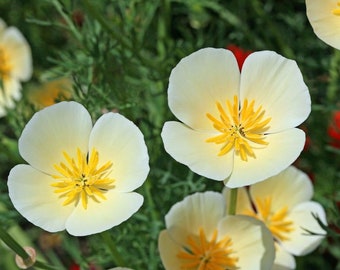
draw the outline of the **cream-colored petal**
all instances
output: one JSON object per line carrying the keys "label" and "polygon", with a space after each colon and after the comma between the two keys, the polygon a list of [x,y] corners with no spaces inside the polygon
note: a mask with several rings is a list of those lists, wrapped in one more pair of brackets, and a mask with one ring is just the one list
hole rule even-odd
{"label": "cream-colored petal", "polygon": [[206,139],[212,136],[212,134],[195,131],[191,129],[179,122],[170,121],[164,124],[161,134],[166,152],[170,154],[175,160],[189,167],[193,172],[211,179],[221,181],[230,175],[233,164],[233,151],[223,156],[218,156],[221,146],[213,143],[207,143]]}
{"label": "cream-colored petal", "polygon": [[[248,192],[246,188],[242,187],[237,189],[237,194],[236,213],[238,214],[242,214],[247,215],[250,213],[254,213],[253,207],[251,202],[250,199]],[[230,203],[230,189],[225,187],[223,190],[222,194],[224,195],[226,202],[226,206],[227,204],[226,210],[228,211]]]}
{"label": "cream-colored petal", "polygon": [[198,235],[200,228],[203,229],[208,239],[210,239],[212,234],[216,227],[219,220],[224,216],[225,210],[225,202],[221,193],[208,191],[203,193],[196,193],[187,197],[182,201],[179,202],[172,206],[165,218],[166,226],[168,228],[172,238],[179,243],[186,241],[188,235],[191,234]]}
{"label": "cream-colored petal", "polygon": [[17,80],[10,77],[3,81],[4,90],[0,88],[0,117],[1,117],[7,114],[6,113],[7,109],[13,109],[15,105],[14,100],[19,100],[21,97],[21,84]]}
{"label": "cream-colored petal", "polygon": [[60,231],[65,229],[65,223],[68,217],[74,209],[73,205],[63,206],[62,204],[63,200],[60,200],[51,185],[56,180],[45,174],[44,174],[28,165],[16,165],[10,172],[8,178],[8,186],[10,198],[14,206],[18,211],[22,215],[29,221],[35,225],[38,226],[47,231],[52,232]]}
{"label": "cream-colored petal", "polygon": [[296,264],[294,256],[293,256],[282,248],[279,244],[275,243],[275,258],[274,265],[272,269],[273,270],[292,270],[296,268]]}
{"label": "cream-colored petal", "polygon": [[336,5],[338,1],[334,0],[306,0],[306,6],[307,16],[314,31],[317,36],[323,41],[329,45],[337,49],[340,49],[340,31],[339,33],[340,25],[340,17],[333,14],[332,11],[337,8],[340,8]]}
{"label": "cream-colored petal", "polygon": [[239,270],[246,270],[250,269],[255,270],[271,270],[272,268],[275,255],[274,242],[271,234],[261,221],[245,216],[237,216],[227,216],[220,221],[218,226],[219,238],[223,238],[224,235],[227,235],[231,238],[232,242],[233,255],[239,258],[237,265]]}
{"label": "cream-colored petal", "polygon": [[[284,248],[289,252],[294,255],[302,256],[311,252],[318,247],[321,242],[324,238],[326,233],[320,226],[317,221],[312,214],[318,216],[323,223],[327,225],[326,219],[325,212],[322,206],[316,202],[310,201],[301,203],[294,208],[292,210],[288,217],[294,224],[294,229],[289,235],[289,240],[286,240],[281,243]],[[305,231],[307,230],[311,232],[319,235],[312,235]]]}
{"label": "cream-colored petal", "polygon": [[240,90],[241,101],[246,98],[250,101],[255,99],[255,108],[262,106],[266,113],[264,118],[271,117],[268,133],[273,133],[295,127],[303,122],[308,116],[311,110],[311,101],[308,89],[303,80],[302,75],[295,61],[287,59],[271,51],[263,51],[253,53],[247,57],[242,68]]}
{"label": "cream-colored petal", "polygon": [[111,191],[104,193],[107,199],[98,203],[90,200],[85,210],[80,202],[66,221],[66,229],[71,235],[78,236],[84,236],[99,233],[118,225],[125,221],[138,211],[143,203],[143,196],[137,193],[122,193]]}
{"label": "cream-colored petal", "polygon": [[250,193],[254,203],[256,198],[265,198],[269,196],[273,198],[271,206],[273,211],[281,210],[284,207],[288,207],[289,210],[301,202],[308,201],[312,198],[313,194],[313,187],[310,179],[305,173],[298,169],[292,166],[290,166],[279,174],[259,183],[255,184],[250,187]]}
{"label": "cream-colored petal", "polygon": [[53,166],[62,162],[66,162],[62,152],[65,151],[72,157],[76,157],[77,147],[87,154],[89,137],[92,126],[91,118],[87,110],[81,104],[74,102],[62,102],[46,108],[34,114],[30,121],[26,125],[19,139],[19,151],[22,157],[32,166],[46,173],[53,174],[57,174]]}
{"label": "cream-colored petal", "polygon": [[238,95],[239,91],[239,79],[240,75],[238,66],[235,58],[230,51],[223,49],[206,48],[195,52],[182,59],[172,71],[169,79],[168,96],[169,107],[175,116],[184,123],[194,129],[199,130],[213,130],[212,122],[206,117],[206,113],[217,114],[216,101],[223,103],[227,100],[232,100],[234,95]]}
{"label": "cream-colored petal", "polygon": [[250,185],[264,180],[267,178],[277,174],[294,162],[301,152],[304,146],[305,139],[305,135],[302,130],[294,128],[275,134],[271,134],[266,137],[266,141],[270,144],[260,149],[254,149],[254,151],[256,158],[249,157],[248,161],[244,161],[238,156],[235,157],[234,162],[234,167],[231,175],[225,182],[225,186],[232,188]]}
{"label": "cream-colored petal", "polygon": [[168,230],[164,230],[160,232],[160,233],[158,241],[158,247],[161,260],[165,269],[166,270],[182,269],[181,268],[181,262],[177,256],[181,249],[181,246],[176,243],[170,236]]}
{"label": "cream-colored petal", "polygon": [[23,81],[27,81],[32,75],[33,70],[32,63],[32,59],[30,47],[25,38],[17,28],[13,27],[9,27],[5,31],[0,44],[8,58],[11,68],[11,72],[10,76],[19,80]]}
{"label": "cream-colored petal", "polygon": [[143,184],[149,172],[149,157],[143,135],[137,126],[132,122],[123,116],[117,113],[107,113],[98,119],[91,132],[89,143],[90,152],[93,147],[99,152],[99,166],[103,165],[110,160],[113,164],[112,171],[110,175],[115,181],[115,191],[129,192],[137,188]]}

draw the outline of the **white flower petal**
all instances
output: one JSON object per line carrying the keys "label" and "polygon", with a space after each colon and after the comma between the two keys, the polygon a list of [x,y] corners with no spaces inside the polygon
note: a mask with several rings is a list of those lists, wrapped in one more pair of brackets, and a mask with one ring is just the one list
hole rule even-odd
{"label": "white flower petal", "polygon": [[[177,203],[173,206],[165,217],[166,226],[170,231],[171,237],[179,243],[186,240],[187,235],[192,234],[198,234],[201,227],[203,229],[208,239],[210,239],[213,232],[219,220],[223,217],[225,210],[225,202],[223,197],[220,193],[207,191],[209,192],[197,193],[186,197],[183,201]],[[174,233],[172,233],[172,227],[174,227]]]}
{"label": "white flower petal", "polygon": [[273,211],[276,211],[286,207],[290,210],[295,206],[301,202],[308,201],[312,198],[313,194],[313,187],[311,181],[305,173],[292,166],[290,166],[279,174],[272,177],[266,180],[251,186],[250,191],[251,196],[254,200],[257,198],[265,198],[269,196],[273,198],[271,206]]}
{"label": "white flower petal", "polygon": [[232,173],[229,178],[225,180],[225,185],[230,188],[240,187],[256,183],[277,174],[294,162],[301,152],[304,146],[305,139],[305,135],[302,130],[294,128],[275,134],[271,134],[266,137],[266,140],[269,144],[265,148],[254,149],[254,151],[256,158],[249,157],[247,161],[242,161],[237,155],[234,160],[234,167]]}
{"label": "white flower petal", "polygon": [[32,166],[46,173],[52,174],[56,174],[56,170],[52,167],[61,162],[66,162],[62,152],[66,151],[71,157],[75,157],[77,147],[87,154],[89,137],[92,126],[91,118],[87,110],[81,104],[74,102],[62,102],[46,108],[34,114],[30,121],[26,125],[19,140],[19,151],[22,157]]}
{"label": "white flower petal", "polygon": [[99,167],[109,161],[113,162],[112,171],[110,175],[115,181],[115,190],[118,191],[128,192],[137,188],[143,184],[149,172],[149,158],[143,135],[135,124],[118,113],[108,113],[99,118],[92,129],[89,141],[89,152],[94,147],[99,153]]}
{"label": "white flower petal", "polygon": [[201,130],[213,130],[211,121],[206,117],[206,113],[217,114],[216,101],[223,103],[227,100],[232,100],[234,95],[238,95],[239,91],[239,80],[240,74],[236,59],[230,51],[223,49],[206,48],[195,52],[188,56],[182,59],[172,71],[169,80],[168,97],[169,107],[175,116],[184,123],[194,129]]}
{"label": "white flower petal", "polygon": [[268,133],[273,133],[295,127],[303,122],[308,116],[311,110],[311,101],[307,86],[305,84],[301,73],[295,61],[287,59],[274,52],[268,51],[262,51],[253,53],[247,57],[242,68],[241,78],[240,93],[241,101],[247,97],[248,101],[255,100],[255,109],[262,105],[266,113],[265,117],[271,117]]}
{"label": "white flower petal", "polygon": [[3,81],[4,90],[0,88],[0,117],[6,115],[6,110],[9,109],[14,108],[15,105],[14,100],[19,100],[21,97],[21,85],[19,81],[10,77]]}
{"label": "white flower petal", "polygon": [[160,256],[165,269],[168,270],[181,269],[181,261],[177,258],[177,254],[180,252],[181,248],[182,247],[175,242],[173,240],[170,236],[168,230],[164,230],[160,232],[160,233],[158,241],[158,247]]}
{"label": "white flower petal", "polygon": [[[318,216],[323,223],[327,225],[324,208],[317,202],[310,201],[301,203],[294,208],[289,215],[288,218],[293,221],[294,225],[294,229],[289,235],[289,240],[286,240],[281,243],[286,250],[292,254],[300,256],[307,254],[313,251],[321,242],[324,238],[326,233],[320,226],[317,221],[312,214]],[[312,235],[305,231],[307,230],[311,232],[320,235]]]}
{"label": "white flower petal", "polygon": [[107,200],[102,200],[98,203],[91,201],[90,200],[85,210],[80,202],[66,221],[66,229],[71,235],[78,236],[84,236],[98,233],[109,229],[120,224],[132,216],[140,208],[143,203],[143,196],[137,193],[122,193],[111,191],[105,193]]}
{"label": "white flower petal", "polygon": [[2,37],[1,44],[4,48],[6,54],[10,63],[11,68],[11,72],[10,76],[11,76],[22,81],[26,81],[31,78],[33,70],[32,63],[32,59],[30,47],[25,38],[17,28],[12,27],[7,28]]}
{"label": "white flower petal", "polygon": [[28,220],[35,225],[40,227],[47,231],[52,232],[60,231],[65,229],[65,224],[66,220],[75,207],[71,205],[62,206],[62,202],[54,192],[55,189],[50,185],[56,180],[45,174],[44,174],[28,165],[16,165],[10,172],[8,179],[9,196],[14,206],[18,211],[21,214]]}
{"label": "white flower petal", "polygon": [[274,265],[272,269],[273,270],[292,270],[296,268],[296,264],[294,256],[284,250],[279,244],[275,244],[275,250],[276,250],[275,254],[275,258]]}
{"label": "white flower petal", "polygon": [[334,15],[332,12],[334,9],[338,8],[337,1],[333,0],[306,0],[306,6],[307,16],[316,35],[322,40],[329,45],[337,49],[340,49],[340,35],[339,31],[340,27],[340,23],[339,16]]}
{"label": "white flower petal", "polygon": [[233,255],[237,256],[239,260],[236,265],[241,269],[264,270],[271,270],[275,255],[274,243],[271,234],[262,222],[250,217],[244,216],[227,216],[221,220],[218,227],[219,236],[227,235],[231,238],[232,242]]}
{"label": "white flower petal", "polygon": [[195,131],[191,129],[179,122],[170,121],[164,124],[161,135],[162,137],[165,149],[175,160],[189,167],[193,171],[198,174],[214,180],[223,180],[230,175],[233,164],[233,151],[223,156],[217,156],[221,146],[213,143],[207,143],[205,140],[211,136],[207,133]]}

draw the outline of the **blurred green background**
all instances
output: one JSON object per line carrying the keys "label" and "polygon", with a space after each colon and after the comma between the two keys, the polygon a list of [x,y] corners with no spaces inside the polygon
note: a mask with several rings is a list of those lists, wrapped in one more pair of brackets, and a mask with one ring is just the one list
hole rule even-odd
{"label": "blurred green background", "polygon": [[[335,147],[327,131],[332,122],[332,114],[340,108],[339,72],[340,68],[340,53],[317,38],[307,20],[304,0],[129,0],[72,1],[68,0],[0,0],[0,16],[8,25],[17,27],[27,39],[32,49],[34,70],[33,79],[23,84],[23,97],[5,117],[0,119],[0,226],[5,228],[21,243],[28,243],[36,247],[42,259],[61,269],[77,269],[75,263],[83,269],[106,269],[114,266],[108,247],[99,235],[80,238],[71,237],[63,232],[51,235],[30,224],[15,211],[8,197],[6,183],[9,170],[16,164],[24,162],[20,157],[17,148],[17,141],[23,128],[34,112],[41,108],[34,93],[45,86],[49,81],[65,77],[73,82],[73,89],[70,98],[83,104],[96,120],[105,111],[118,111],[136,123],[144,133],[150,156],[150,174],[144,185],[138,191],[145,196],[145,203],[139,212],[126,222],[114,228],[110,232],[123,256],[133,269],[163,269],[157,249],[158,232],[164,228],[164,216],[175,202],[196,191],[211,190],[222,190],[222,184],[207,180],[191,172],[184,166],[174,161],[164,150],[160,135],[163,122],[174,118],[167,106],[167,87],[170,71],[181,58],[203,47],[226,47],[232,44],[249,51],[272,50],[286,57],[297,61],[312,96],[312,113],[302,127],[308,136],[308,145],[295,165],[310,175],[315,187],[315,199],[326,208],[329,227],[328,236],[317,250],[311,254],[297,259],[297,269],[340,269],[339,213],[340,197],[340,149]],[[0,269],[9,270],[16,269],[11,251],[0,245]]]}

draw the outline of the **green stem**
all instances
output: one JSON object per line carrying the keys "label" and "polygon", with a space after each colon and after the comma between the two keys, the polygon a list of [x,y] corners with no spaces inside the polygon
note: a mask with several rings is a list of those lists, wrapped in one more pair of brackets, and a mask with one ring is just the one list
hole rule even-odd
{"label": "green stem", "polygon": [[230,189],[229,204],[228,214],[230,215],[234,215],[236,214],[237,198],[238,189],[236,188],[232,189]]}
{"label": "green stem", "polygon": [[109,232],[110,231],[105,231],[101,233],[101,236],[104,241],[110,250],[112,257],[117,267],[118,266],[123,267],[127,266],[124,260],[117,249],[115,244]]}
{"label": "green stem", "polygon": [[[11,250],[22,258],[23,258],[23,261],[27,263],[28,266],[32,260],[30,256],[18,242],[0,226],[0,238]],[[34,262],[34,267],[47,270],[56,270],[56,268],[48,266],[43,263],[39,261]]]}

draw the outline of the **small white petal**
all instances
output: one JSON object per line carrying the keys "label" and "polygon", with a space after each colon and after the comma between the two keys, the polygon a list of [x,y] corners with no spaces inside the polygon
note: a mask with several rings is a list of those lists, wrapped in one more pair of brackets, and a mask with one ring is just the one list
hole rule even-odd
{"label": "small white petal", "polygon": [[233,255],[239,258],[237,265],[240,269],[265,270],[271,270],[275,255],[274,243],[271,234],[262,222],[253,218],[245,216],[239,216],[227,216],[220,221],[218,227],[219,236],[227,235],[231,238],[232,242]]}
{"label": "small white petal", "polygon": [[57,174],[53,166],[62,162],[66,162],[62,151],[66,151],[71,157],[75,157],[78,147],[82,152],[87,153],[89,136],[92,126],[91,118],[87,110],[81,104],[74,102],[62,102],[46,108],[34,114],[30,121],[26,125],[19,139],[19,151],[22,157],[32,166],[46,173],[53,174]]}
{"label": "small white petal", "polygon": [[253,199],[260,198],[265,198],[269,196],[273,198],[271,206],[273,211],[276,211],[286,207],[290,210],[298,204],[302,202],[308,201],[312,198],[313,194],[313,187],[311,181],[305,173],[298,169],[292,166],[291,166],[286,169],[280,173],[266,180],[251,186],[250,189],[250,193]]}
{"label": "small white petal", "polygon": [[137,188],[143,184],[149,172],[149,158],[143,135],[135,124],[118,113],[108,113],[99,118],[92,129],[89,141],[89,152],[94,147],[99,153],[99,166],[103,165],[110,160],[113,164],[112,171],[109,176],[115,179],[115,191],[129,192]]}
{"label": "small white petal", "polygon": [[218,156],[221,146],[211,143],[206,142],[206,139],[214,135],[206,133],[195,131],[181,123],[172,121],[173,122],[166,122],[163,127],[161,135],[162,137],[165,149],[175,160],[189,167],[193,172],[211,179],[221,181],[230,175],[233,164],[233,151],[223,156]]}
{"label": "small white petal", "polygon": [[85,210],[80,202],[66,221],[66,229],[71,235],[78,236],[84,236],[99,233],[118,225],[130,218],[133,214],[139,210],[143,203],[143,196],[134,192],[130,193],[119,193],[112,190],[105,193],[107,200],[101,200],[98,204],[90,199]]}
{"label": "small white petal", "polygon": [[305,139],[305,135],[302,130],[294,128],[279,133],[271,134],[266,137],[266,141],[270,144],[260,149],[253,149],[256,156],[256,158],[249,157],[247,162],[240,159],[237,155],[234,160],[234,167],[232,173],[229,178],[225,180],[225,185],[230,188],[240,187],[256,183],[264,180],[267,178],[277,174],[294,162],[301,152],[304,146]]}
{"label": "small white petal", "polygon": [[166,230],[164,230],[160,232],[160,233],[158,241],[158,247],[160,256],[165,269],[168,270],[181,269],[181,261],[177,258],[177,254],[181,251],[181,246],[176,243],[170,236],[169,232]]}
{"label": "small white petal", "polygon": [[234,95],[238,95],[239,91],[239,80],[240,74],[236,59],[230,51],[223,49],[206,48],[195,52],[188,56],[182,59],[172,71],[169,79],[168,98],[169,106],[174,115],[182,122],[194,129],[201,130],[212,130],[213,128],[210,120],[206,117],[206,113],[217,114],[216,101],[223,103],[227,100],[232,100]]}
{"label": "small white petal", "polygon": [[10,76],[22,81],[26,81],[31,78],[33,70],[32,63],[32,59],[30,47],[25,38],[17,28],[13,27],[9,27],[5,31],[1,41],[4,51],[7,55],[11,68],[11,72]]}
{"label": "small white petal", "polygon": [[255,100],[255,109],[262,105],[263,110],[266,112],[265,117],[271,117],[268,133],[273,133],[295,127],[303,122],[308,116],[311,110],[311,101],[307,86],[305,84],[301,73],[295,61],[287,59],[272,51],[263,51],[253,53],[247,57],[242,68],[240,92],[241,101],[247,97],[248,101]]}
{"label": "small white petal", "polygon": [[279,244],[275,244],[275,250],[276,250],[275,254],[275,258],[274,265],[272,269],[273,270],[292,270],[296,268],[296,264],[294,256],[293,256],[282,248]]}
{"label": "small white petal", "polygon": [[[210,239],[213,232],[218,222],[223,216],[225,212],[225,202],[223,197],[220,193],[207,191],[209,192],[197,193],[186,197],[183,201],[177,203],[173,206],[165,217],[166,226],[171,232],[171,236],[179,243],[186,241],[186,236],[190,234],[198,234],[201,227],[203,229],[208,239]],[[171,228],[175,227],[173,234]]]}
{"label": "small white petal", "polygon": [[307,16],[316,35],[323,41],[329,45],[337,49],[340,49],[340,35],[339,31],[340,27],[340,23],[339,16],[334,15],[332,12],[334,9],[338,8],[337,1],[333,0],[306,0],[306,8]]}
{"label": "small white petal", "polygon": [[[323,223],[327,225],[326,221],[325,212],[322,206],[316,202],[310,201],[301,203],[294,208],[289,215],[288,218],[293,221],[294,225],[294,229],[289,235],[289,239],[282,242],[282,246],[289,252],[294,255],[298,255],[301,256],[309,253],[316,249],[317,247],[325,237],[326,233],[320,226],[317,221],[312,214],[318,216]],[[307,230],[318,235],[313,235],[309,234],[306,230]]]}
{"label": "small white petal", "polygon": [[62,205],[63,202],[54,191],[55,189],[50,185],[56,181],[51,177],[45,174],[44,174],[28,165],[16,165],[10,172],[8,179],[9,196],[14,206],[18,211],[22,215],[29,221],[35,225],[38,226],[47,231],[52,232],[60,231],[65,229],[65,224],[66,220],[75,207],[71,205],[65,206]]}

